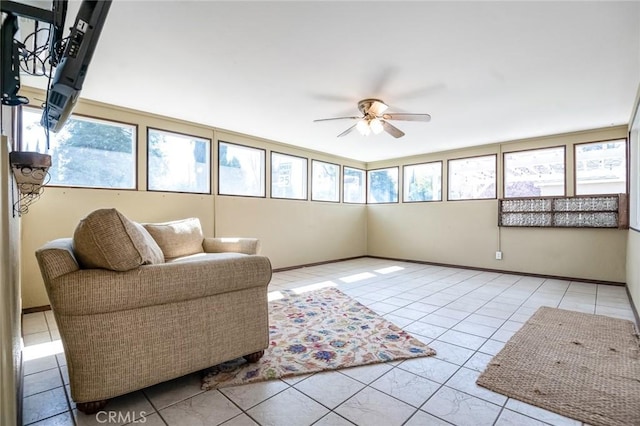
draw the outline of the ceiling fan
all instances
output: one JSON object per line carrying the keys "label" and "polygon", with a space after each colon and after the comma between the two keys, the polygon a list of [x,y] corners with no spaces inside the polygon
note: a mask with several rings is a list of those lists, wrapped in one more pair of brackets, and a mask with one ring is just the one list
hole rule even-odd
{"label": "ceiling fan", "polygon": [[404,113],[387,113],[388,106],[382,101],[378,99],[365,99],[358,102],[358,108],[364,116],[339,117],[313,120],[316,122],[347,119],[357,120],[359,121],[336,137],[341,137],[350,133],[354,130],[358,130],[362,135],[366,136],[371,133],[378,134],[384,131],[396,138],[403,137],[405,133],[393,125],[388,122],[389,120],[408,121],[417,121],[428,122],[432,117],[428,114]]}

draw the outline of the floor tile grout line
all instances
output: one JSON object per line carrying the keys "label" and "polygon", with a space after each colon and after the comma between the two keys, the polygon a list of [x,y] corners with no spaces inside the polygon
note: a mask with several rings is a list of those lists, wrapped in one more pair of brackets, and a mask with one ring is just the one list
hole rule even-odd
{"label": "floor tile grout line", "polygon": [[226,423],[242,414],[244,414],[257,424],[260,425],[262,424],[256,419],[249,414],[248,411],[253,408],[268,400],[281,393],[285,390],[291,387],[287,382],[286,384],[290,386],[282,390],[260,402],[246,409],[246,410],[241,407],[234,401],[228,396],[222,392],[221,392],[219,388],[209,390],[204,392],[209,392],[214,390],[218,392],[241,411],[241,413],[229,419],[222,423],[222,424]]}
{"label": "floor tile grout line", "polygon": [[[149,396],[148,397],[146,390],[149,388],[145,388],[141,390],[141,391],[144,397],[149,403],[154,410],[154,413],[157,413],[162,422],[166,425],[169,423],[165,420],[160,411],[153,402]],[[148,416],[143,416],[146,417]]]}
{"label": "floor tile grout line", "polygon": [[[467,361],[477,353],[478,353],[480,349],[484,344],[474,351],[473,353],[463,364],[458,366],[458,365],[454,363],[449,363],[458,367],[453,374],[450,375],[448,379],[441,384],[427,400],[423,402],[419,408],[418,406],[418,410],[426,411],[422,409],[434,395],[436,395],[442,388],[446,386],[447,388],[452,389],[456,391],[461,392],[474,398],[477,398],[492,404],[500,406],[490,401],[488,401],[482,398],[468,393],[452,387],[446,385],[450,379],[462,369]],[[455,325],[456,325],[463,321],[471,315],[475,313],[480,309],[485,306],[492,301],[497,297],[509,289],[513,287],[516,283],[520,281],[520,280],[515,281],[517,282],[512,283],[512,284],[497,295],[487,301],[473,312],[468,315],[464,318],[460,320],[455,324],[447,330],[452,330]],[[498,415],[494,421],[494,425],[498,419],[504,407],[508,401],[509,398],[507,397],[500,410],[498,414]],[[470,293],[475,290],[475,289],[471,291],[463,294],[464,295],[459,295],[458,299],[459,298]],[[486,338],[482,336],[477,336],[484,338],[485,342],[492,339],[490,337]],[[503,320],[502,325],[508,321],[508,319],[504,319],[506,320]],[[492,280],[491,280],[486,283],[483,284],[483,286],[487,284],[489,282],[494,281]],[[436,338],[432,340],[432,342],[436,340],[437,340],[437,336]],[[432,416],[434,414],[428,413]],[[522,307],[522,303],[521,305],[518,307]],[[413,322],[416,322],[420,320],[417,320]],[[402,364],[400,364],[396,367],[398,367]],[[494,280],[496,279],[498,277],[495,277]],[[510,318],[513,314],[508,317]],[[443,360],[441,361],[448,362],[444,360]],[[449,304],[443,306],[445,307]],[[542,285],[543,281],[540,285]],[[453,303],[453,301],[449,303]],[[470,348],[466,348],[464,349],[468,349]],[[482,287],[477,287],[479,288],[483,287],[481,286]],[[437,312],[438,310],[434,311]],[[426,316],[430,314],[425,315]],[[472,333],[467,333],[470,334]]]}
{"label": "floor tile grout line", "polygon": [[[435,338],[427,336],[422,336],[420,338],[429,339],[431,344],[436,341],[442,342],[453,347],[464,349],[471,354],[467,357],[462,359],[460,363],[448,361],[445,359],[439,359],[456,367],[453,373],[441,384],[437,387],[436,391],[411,414],[402,424],[406,423],[420,411],[427,412],[421,409],[437,392],[444,387],[469,395],[470,397],[477,398],[488,403],[496,404],[481,397],[476,396],[460,390],[447,384],[455,374],[461,371],[462,368],[477,371],[477,370],[466,365],[471,359],[479,354],[489,357],[495,356],[493,354],[481,351],[483,346],[487,344],[487,342],[496,340],[491,338],[510,321],[514,321],[512,318],[522,308],[528,308],[535,309],[535,307],[525,307],[524,304],[537,294],[546,293],[540,291],[544,284],[548,280],[544,280],[523,300],[517,304],[518,308],[506,318],[493,317],[490,315],[487,316],[500,320],[500,325],[489,337],[481,336],[471,333],[467,333],[463,331],[455,330],[465,334],[482,338],[484,343],[475,349],[468,348],[457,344],[438,340],[445,332],[452,330],[460,323],[468,320],[471,315],[485,315],[477,312],[480,308],[486,307],[489,303],[498,301],[500,297],[506,297],[512,300],[516,298],[506,294],[510,289],[518,288],[517,285],[523,279],[522,277],[514,282],[510,282],[505,288],[500,288],[498,293],[487,292],[492,297],[486,300],[481,299],[484,303],[470,312],[467,310],[459,311],[468,314],[462,319],[452,318],[457,321],[449,327],[443,327],[440,325],[430,324],[436,326],[441,327],[446,330]],[[433,293],[426,295],[415,295],[415,301],[421,301],[427,297],[436,294],[446,295],[447,298],[455,296],[455,298],[441,306],[433,305],[436,309],[423,315],[415,320],[407,318],[410,322],[400,329],[404,329],[409,325],[420,321],[430,315],[438,315],[438,311],[445,308],[461,299],[469,296],[475,291],[483,289],[485,286],[499,283],[500,277],[509,274],[497,274],[488,280],[484,281],[479,285],[475,282],[469,283],[468,281],[478,277],[483,272],[479,272],[472,275],[466,276],[463,280],[453,283],[441,282],[441,284],[446,284],[446,286],[439,289]],[[427,281],[420,285],[416,286],[411,285],[403,286],[403,288],[388,294],[394,287],[394,281],[403,276],[402,274],[392,277],[386,277],[382,276],[370,283],[365,282],[358,286],[349,286],[348,289],[364,288],[370,284],[375,284],[374,292],[378,291],[387,292],[386,297],[380,299],[381,302],[389,299],[398,297],[402,299],[401,295],[414,290],[426,287],[430,284],[437,282],[442,279],[446,279],[462,272],[454,268],[433,268],[428,274]],[[382,393],[390,397],[407,404],[406,402],[374,387],[373,383],[381,377],[397,368],[403,369],[400,366],[401,362],[396,365],[391,365],[390,369],[378,377],[374,378],[370,383],[359,382],[364,385],[363,389],[370,388]],[[351,270],[347,268],[340,272],[335,272],[336,276],[362,272],[362,270],[371,270],[375,268],[380,268],[380,264],[366,264],[358,263],[356,270]],[[424,273],[430,268],[422,268],[418,270],[412,270],[406,275],[407,281],[412,283],[421,279],[420,273]],[[560,305],[564,299],[572,293],[589,295],[590,293],[583,292],[570,292],[570,283],[562,293],[556,306]],[[295,387],[300,381],[292,384],[282,381],[288,386],[272,396],[255,405],[257,405],[292,387],[308,397],[310,397],[303,392]],[[295,285],[295,281],[304,281],[304,284],[308,284],[310,279],[320,279],[322,271],[316,276],[309,276],[298,278],[293,278],[293,285]],[[495,424],[502,414],[507,408],[506,406],[510,398],[507,398],[502,406],[500,411],[494,422]],[[596,287],[595,298],[593,305],[594,310],[598,307],[599,287]],[[313,423],[319,422],[323,418],[331,413],[338,416],[343,417],[333,410],[329,408],[329,412],[324,415]],[[62,377],[62,367],[60,359],[56,355],[56,363],[58,366],[58,372]],[[510,410],[519,414],[536,420],[541,421],[524,413],[514,410]],[[464,292],[459,292],[460,289],[466,288],[465,283],[473,288]],[[155,412],[158,413],[161,420],[166,423],[154,405]],[[66,397],[66,388],[63,378],[62,383]],[[70,396],[66,400],[68,407],[70,403]],[[73,422],[75,423],[75,419],[71,412],[70,414]],[[317,403],[323,405],[313,398],[309,398]],[[247,415],[246,411],[240,408],[241,412]],[[145,398],[151,402],[148,396],[144,393]],[[399,307],[390,312],[391,313],[403,307]],[[48,331],[51,339],[51,328]],[[497,341],[504,346],[505,342]],[[442,270],[446,273],[438,275]],[[532,315],[530,314],[522,313],[521,315]],[[413,408],[416,406],[408,404]],[[346,418],[345,421],[352,422]],[[225,422],[229,422],[232,419],[229,419]],[[46,368],[44,371],[51,370]],[[349,397],[350,398],[357,394],[357,393]],[[388,314],[379,314],[383,316]],[[344,403],[343,401],[338,407]],[[450,421],[442,419],[446,422]],[[416,302],[410,302],[410,304]],[[58,415],[65,413],[59,413]],[[430,413],[428,415],[434,415]],[[521,321],[516,322],[520,323]]]}

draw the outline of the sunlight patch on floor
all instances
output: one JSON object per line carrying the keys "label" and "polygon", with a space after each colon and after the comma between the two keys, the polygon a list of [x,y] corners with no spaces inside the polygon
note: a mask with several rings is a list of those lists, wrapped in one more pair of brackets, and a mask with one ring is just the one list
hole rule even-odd
{"label": "sunlight patch on floor", "polygon": [[270,291],[272,292],[268,292],[268,301],[272,301],[277,300],[284,298],[284,295],[279,291]]}
{"label": "sunlight patch on floor", "polygon": [[380,269],[373,271],[379,274],[383,275],[387,274],[404,270],[405,268],[397,266],[392,266],[388,267]]}
{"label": "sunlight patch on floor", "polygon": [[54,341],[27,346],[23,348],[23,361],[26,361],[63,353],[63,348],[61,340],[54,340]]}
{"label": "sunlight patch on floor", "polygon": [[317,283],[304,286],[293,289],[293,291],[297,294],[299,294],[311,291],[329,287],[337,287],[337,284],[331,281],[325,281],[323,282]]}
{"label": "sunlight patch on floor", "polygon": [[366,279],[375,277],[376,275],[372,273],[368,272],[362,272],[364,273],[360,273],[340,278],[340,281],[347,283],[351,283],[359,281]]}

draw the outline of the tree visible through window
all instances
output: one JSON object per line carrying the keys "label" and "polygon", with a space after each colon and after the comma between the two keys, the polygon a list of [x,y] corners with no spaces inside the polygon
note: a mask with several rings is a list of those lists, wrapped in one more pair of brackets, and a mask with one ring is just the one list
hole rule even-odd
{"label": "tree visible through window", "polygon": [[366,174],[364,170],[347,167],[343,167],[343,192],[344,190],[343,201],[346,203],[366,203]]}
{"label": "tree visible through window", "polygon": [[393,167],[391,168],[372,170],[368,171],[368,203],[391,203],[398,202],[398,167]]}
{"label": "tree visible through window", "polygon": [[31,108],[22,108],[22,146],[25,150],[48,153],[52,156],[52,166],[49,170],[51,177],[50,185],[127,189],[135,189],[136,161],[136,126],[132,125],[76,116],[72,116],[60,132],[50,134],[50,146],[47,152],[45,132],[40,123],[41,111]]}
{"label": "tree visible through window", "polygon": [[222,195],[231,195],[261,197],[265,197],[265,150],[219,141],[218,150],[219,180],[219,184],[218,193]]}
{"label": "tree visible through window", "polygon": [[187,135],[153,129],[148,129],[148,189],[156,191],[200,193],[210,193],[210,140]]}
{"label": "tree visible through window", "polygon": [[405,202],[428,201],[437,201],[441,200],[442,172],[442,161],[421,164],[404,166],[403,171],[404,176],[403,181],[404,195],[403,199]]}
{"label": "tree visible through window", "polygon": [[314,201],[324,201],[339,202],[339,178],[340,166],[336,164],[328,163],[316,160],[312,160],[312,188],[311,199]]}

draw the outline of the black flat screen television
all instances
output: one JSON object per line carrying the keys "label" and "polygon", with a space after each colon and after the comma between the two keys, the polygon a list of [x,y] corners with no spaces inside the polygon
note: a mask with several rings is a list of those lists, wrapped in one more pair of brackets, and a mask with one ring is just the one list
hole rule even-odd
{"label": "black flat screen television", "polygon": [[111,4],[111,0],[92,1],[84,0],[80,7],[60,61],[57,67],[48,91],[47,99],[41,121],[42,126],[54,132],[59,131],[64,125],[75,105],[79,97],[86,74]]}

